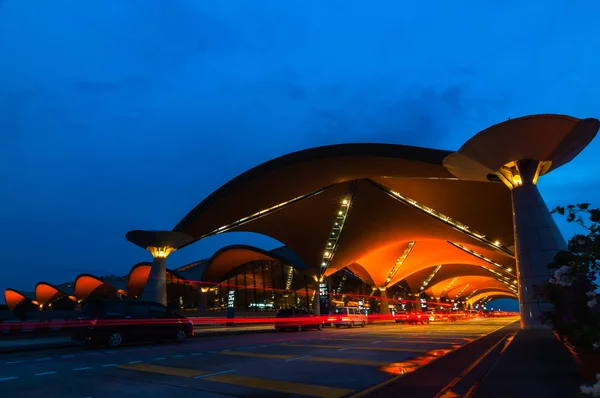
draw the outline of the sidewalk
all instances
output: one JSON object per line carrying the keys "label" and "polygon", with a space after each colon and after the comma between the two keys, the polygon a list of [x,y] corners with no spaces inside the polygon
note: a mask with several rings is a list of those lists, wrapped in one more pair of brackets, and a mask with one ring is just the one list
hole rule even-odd
{"label": "sidewalk", "polygon": [[548,330],[520,330],[506,350],[475,392],[474,398],[534,397],[557,398],[576,397],[579,391],[580,377],[577,365],[566,347]]}

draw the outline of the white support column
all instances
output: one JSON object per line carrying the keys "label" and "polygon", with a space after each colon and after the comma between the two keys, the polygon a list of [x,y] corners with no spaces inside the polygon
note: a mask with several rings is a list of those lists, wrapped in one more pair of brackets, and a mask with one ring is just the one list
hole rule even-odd
{"label": "white support column", "polygon": [[550,304],[541,302],[535,296],[535,286],[547,282],[550,276],[547,266],[558,252],[567,248],[566,243],[547,207],[536,185],[539,169],[539,162],[534,160],[522,160],[517,162],[517,166],[520,176],[512,188],[513,218],[514,222],[515,252],[518,276],[521,325],[522,329],[535,329],[544,327],[539,318],[541,311],[549,309]]}
{"label": "white support column", "polygon": [[152,254],[154,258],[150,273],[142,294],[142,300],[156,302],[167,306],[166,265],[166,257],[175,249],[168,247],[154,247],[150,246],[146,249]]}

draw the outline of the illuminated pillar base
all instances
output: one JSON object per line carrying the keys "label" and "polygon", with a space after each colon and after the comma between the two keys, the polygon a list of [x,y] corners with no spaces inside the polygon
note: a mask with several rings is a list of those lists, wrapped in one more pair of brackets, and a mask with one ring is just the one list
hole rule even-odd
{"label": "illuminated pillar base", "polygon": [[198,305],[197,309],[199,313],[203,313],[207,312],[207,310],[208,292],[204,292],[201,290],[199,294],[199,298]]}
{"label": "illuminated pillar base", "polygon": [[537,187],[534,183],[538,163],[533,161],[519,161],[518,165],[524,185],[512,188],[514,231],[516,248],[515,253],[518,274],[519,294],[519,301],[521,320],[521,328],[526,329],[538,329],[545,328],[540,319],[541,312],[551,308],[551,304],[540,301],[535,294],[535,286],[545,284],[551,275],[546,266],[551,263],[558,252],[566,249],[567,245],[548,209]]}
{"label": "illuminated pillar base", "polygon": [[321,308],[320,301],[320,296],[318,286],[317,289],[315,291],[313,302],[313,312],[316,316],[320,316],[321,315],[320,306]]}
{"label": "illuminated pillar base", "polygon": [[386,290],[380,290],[380,314],[383,315],[391,315],[391,312],[389,306],[389,302],[388,302]]}
{"label": "illuminated pillar base", "polygon": [[142,300],[156,302],[167,306],[166,272],[166,258],[155,257],[157,258],[154,258],[150,273],[142,294]]}

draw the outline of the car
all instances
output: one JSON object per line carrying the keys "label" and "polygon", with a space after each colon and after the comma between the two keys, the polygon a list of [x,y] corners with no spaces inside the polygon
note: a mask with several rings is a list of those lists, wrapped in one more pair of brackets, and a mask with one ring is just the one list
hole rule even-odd
{"label": "car", "polygon": [[289,330],[301,331],[309,329],[323,330],[324,324],[320,317],[318,317],[313,313],[306,310],[294,308],[290,308],[288,309],[280,309],[276,315],[275,329],[278,331]]}
{"label": "car", "polygon": [[81,341],[88,345],[107,344],[111,347],[119,347],[125,342],[157,341],[169,339],[182,343],[189,337],[194,336],[194,327],[192,322],[187,318],[158,303],[145,301],[123,300],[91,300],[83,303],[81,314],[77,319],[77,324],[72,333],[72,340]]}
{"label": "car", "polygon": [[420,323],[422,324],[430,322],[430,318],[428,314],[421,312],[414,311],[408,312],[404,311],[400,311],[395,314],[396,323],[402,323],[415,324]]}
{"label": "car", "polygon": [[337,328],[344,326],[350,327],[359,326],[363,327],[367,324],[368,320],[367,315],[357,307],[336,307],[332,312],[331,316],[327,319]]}

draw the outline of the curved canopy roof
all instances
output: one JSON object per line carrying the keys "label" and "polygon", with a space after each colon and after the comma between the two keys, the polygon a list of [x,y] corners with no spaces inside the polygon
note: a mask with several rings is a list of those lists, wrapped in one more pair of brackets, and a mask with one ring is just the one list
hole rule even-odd
{"label": "curved canopy roof", "polygon": [[38,303],[35,299],[35,294],[32,292],[26,292],[14,289],[6,288],[4,293],[5,301],[9,309],[10,310],[14,310],[16,306],[24,300],[30,300],[37,305]]}
{"label": "curved canopy roof", "polygon": [[[148,280],[152,265],[152,262],[140,262],[133,266],[130,271],[127,278],[126,289],[127,295],[135,298],[139,298]],[[177,272],[169,269],[166,270],[167,276],[167,281],[174,282],[178,280],[184,282],[184,277]]]}
{"label": "curved canopy roof", "polygon": [[473,296],[467,300],[468,303],[473,304],[477,303],[482,300],[485,299],[508,298],[517,299],[516,295],[502,291],[489,290],[485,292],[479,293]]}
{"label": "curved canopy roof", "polygon": [[45,305],[52,301],[53,299],[66,296],[73,300],[77,300],[74,296],[74,289],[62,286],[58,286],[48,283],[44,282],[40,282],[36,285],[35,292],[36,299],[41,305]]}
{"label": "curved canopy roof", "polygon": [[563,115],[546,114],[528,116],[509,120],[490,127],[482,131],[469,140],[455,153],[447,157],[444,161],[444,165],[457,177],[468,180],[487,181],[489,174],[493,174],[503,166],[513,161],[525,159],[530,159],[542,161],[550,161],[551,165],[546,172],[553,170],[569,162],[581,152],[592,140],[596,136],[600,123],[596,118],[580,119]]}
{"label": "curved canopy roof", "polygon": [[310,272],[319,277],[346,267],[366,281],[380,288],[386,288],[413,275],[443,264],[453,266],[448,271],[461,275],[468,270],[456,266],[480,267],[474,277],[483,274],[507,287],[514,276],[515,269],[511,193],[504,184],[487,180],[487,175],[517,156],[538,156],[551,161],[554,167],[566,162],[578,153],[596,133],[598,124],[595,119],[580,120],[556,115],[540,115],[523,118],[493,126],[468,141],[457,153],[424,148],[381,144],[353,144],[326,146],[289,154],[259,165],[228,182],[196,206],[173,230],[188,234],[194,240],[225,232],[255,232],[275,238],[286,245],[303,260]]}
{"label": "curved canopy roof", "polygon": [[97,289],[102,286],[108,287],[112,289],[116,292],[126,295],[126,291],[122,288],[126,287],[119,281],[114,280],[108,281],[102,278],[89,274],[79,274],[75,280],[74,286],[74,290],[75,296],[79,301],[85,300],[89,295]]}
{"label": "curved canopy roof", "polygon": [[226,274],[231,272],[239,266],[251,261],[266,260],[278,261],[296,268],[300,268],[302,264],[289,264],[291,256],[288,252],[286,256],[281,256],[282,252],[287,253],[280,248],[269,252],[256,247],[245,245],[231,245],[218,250],[207,262],[202,277],[202,281],[207,282],[221,282]]}

